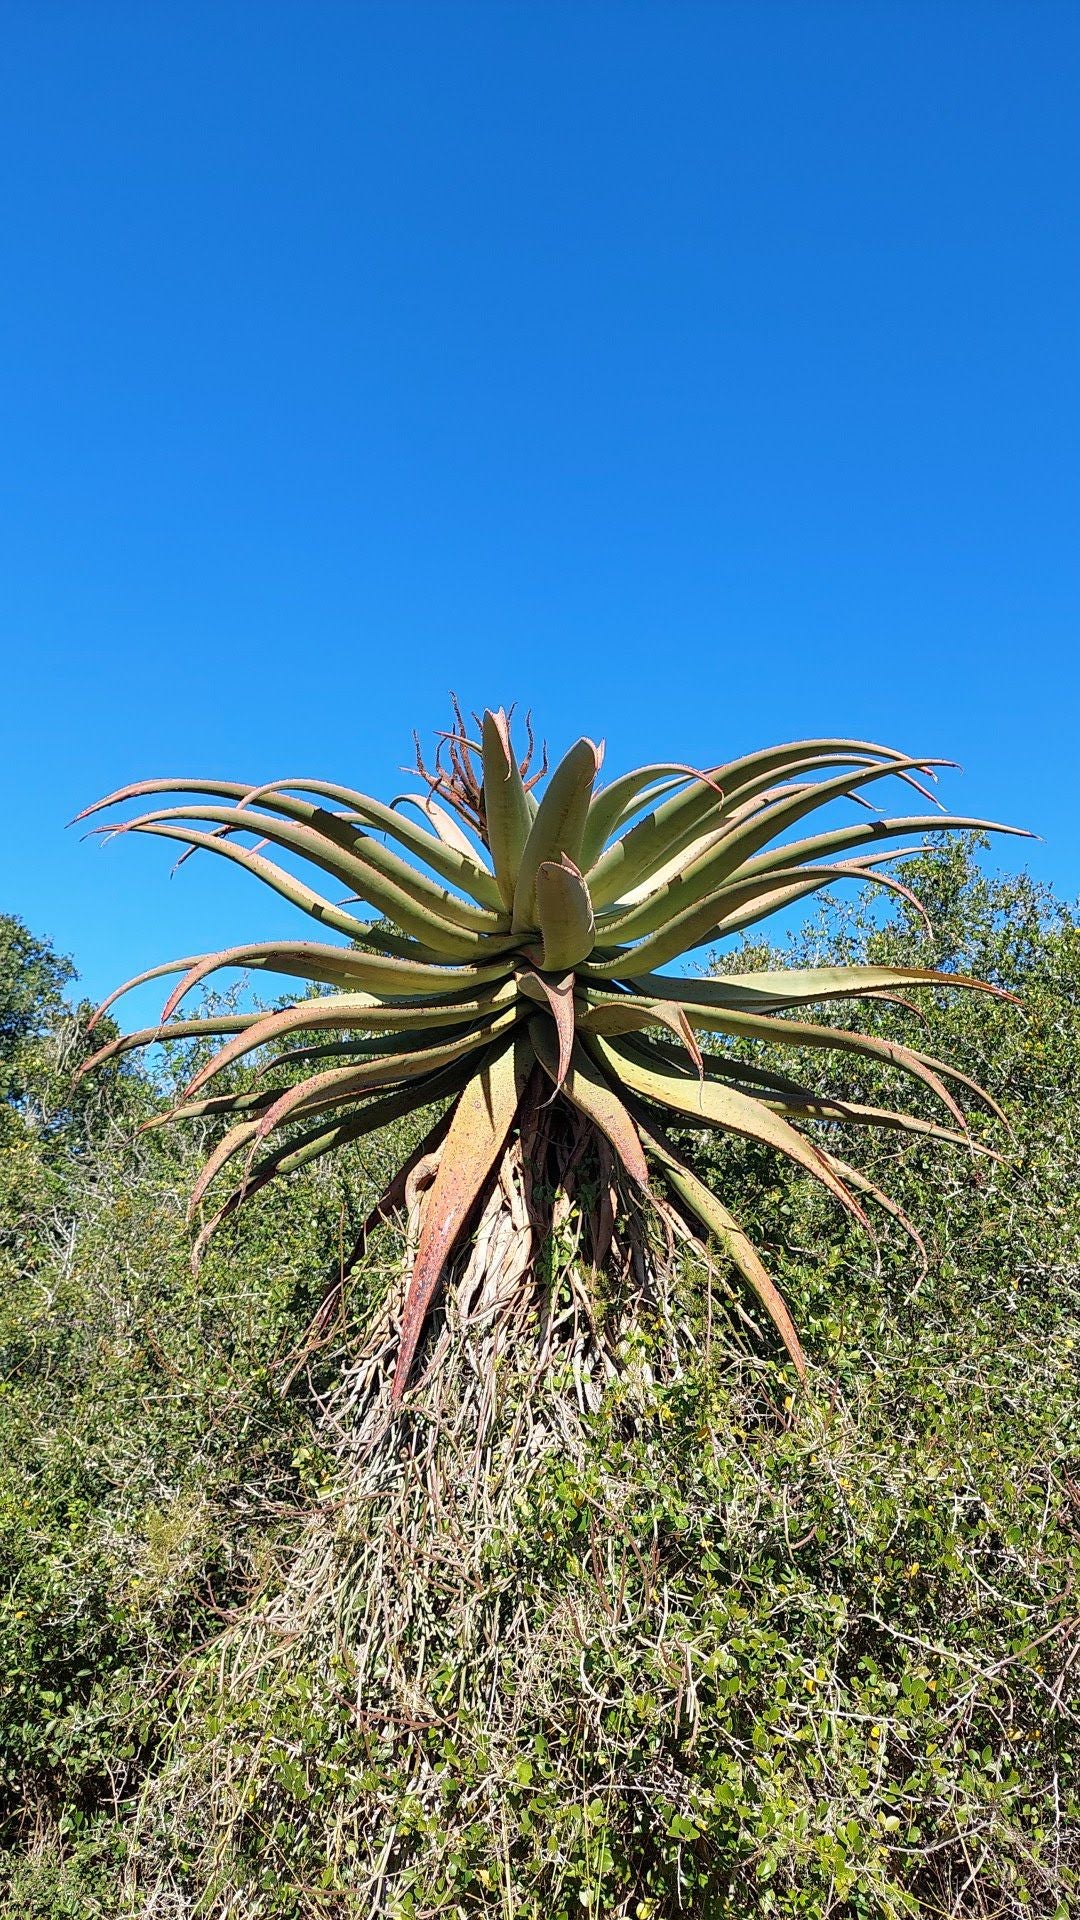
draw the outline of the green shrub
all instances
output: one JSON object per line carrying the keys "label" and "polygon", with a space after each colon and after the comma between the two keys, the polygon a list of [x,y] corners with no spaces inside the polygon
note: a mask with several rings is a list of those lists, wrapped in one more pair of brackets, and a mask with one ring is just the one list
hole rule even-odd
{"label": "green shrub", "polygon": [[[1077,1274],[1080,1261],[1080,936],[1073,916],[1027,879],[991,881],[962,854],[924,855],[916,881],[936,925],[931,946],[903,908],[884,922],[863,903],[828,914],[798,937],[796,956],[963,967],[1021,995],[1011,1011],[963,996],[928,1008],[930,1041],[999,1095],[1017,1131],[1000,1165],[865,1137],[847,1150],[894,1193],[925,1234],[927,1272],[887,1218],[875,1250],[804,1183],[745,1146],[685,1138],[767,1249],[814,1363],[805,1395],[766,1337],[689,1258],[671,1277],[677,1365],[646,1316],[602,1405],[554,1440],[574,1383],[554,1378],[536,1417],[547,1439],[524,1470],[416,1524],[425,1571],[399,1650],[414,1723],[356,1696],[356,1614],[329,1613],[245,1677],[224,1655],[287,1595],[291,1560],[318,1522],[342,1569],[358,1568],[382,1510],[353,1498],[349,1453],[330,1444],[319,1411],[382,1290],[398,1244],[373,1244],[327,1341],[286,1389],[290,1360],[389,1162],[390,1142],[266,1196],[231,1227],[194,1281],[181,1214],[199,1143],[129,1142],[131,1116],[160,1097],[152,1082],[127,1082],[50,1164],[38,1211],[7,1197],[0,1415],[2,1913],[51,1920],[87,1915],[341,1916],[388,1915],[677,1916],[1068,1915],[1080,1872],[1076,1664],[1080,1518]],[[213,1769],[244,1786],[230,1820],[207,1821]],[[911,1036],[912,1013],[879,1005],[874,1030]],[[488,1463],[512,1458],[510,1390]],[[883,1084],[861,1063],[845,1091],[866,1100]]]}

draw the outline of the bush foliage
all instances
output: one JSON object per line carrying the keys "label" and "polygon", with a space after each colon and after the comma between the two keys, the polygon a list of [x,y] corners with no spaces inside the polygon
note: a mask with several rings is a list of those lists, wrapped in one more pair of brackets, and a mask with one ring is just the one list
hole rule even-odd
{"label": "bush foliage", "polygon": [[[556,1375],[544,1386],[546,1443],[515,1473],[512,1406],[457,1498],[418,1518],[423,1578],[399,1651],[419,1708],[410,1720],[350,1685],[366,1596],[247,1667],[227,1654],[244,1622],[277,1605],[315,1517],[346,1575],[383,1510],[350,1497],[350,1457],[325,1421],[326,1402],[401,1252],[390,1230],[349,1278],[331,1336],[297,1368],[307,1328],[404,1136],[366,1143],[340,1165],[304,1172],[238,1217],[194,1280],[182,1208],[204,1142],[133,1133],[191,1062],[165,1057],[153,1079],[130,1068],[72,1105],[69,1069],[82,1041],[66,965],[15,921],[0,921],[0,1543],[4,1592],[0,1724],[0,1913],[40,1920],[99,1915],[341,1917],[367,1915],[676,1916],[1068,1915],[1080,1875],[1080,1416],[1077,1279],[1080,1250],[1080,935],[1074,915],[1028,879],[988,879],[968,854],[946,848],[904,868],[932,914],[931,940],[903,907],[886,921],[867,902],[827,910],[781,957],[941,966],[982,976],[1020,995],[1018,1007],[967,994],[864,1008],[868,1028],[896,1038],[918,1031],[998,1095],[1016,1132],[986,1123],[1000,1164],[896,1139],[853,1138],[846,1153],[899,1199],[926,1239],[926,1272],[891,1221],[871,1246],[809,1184],[747,1144],[683,1137],[769,1256],[814,1362],[807,1392],[735,1295],[683,1248],[672,1256],[673,1365],[646,1314],[598,1411],[559,1426],[575,1383]],[[886,1084],[867,1061],[847,1062],[849,1097],[873,1100]]]}

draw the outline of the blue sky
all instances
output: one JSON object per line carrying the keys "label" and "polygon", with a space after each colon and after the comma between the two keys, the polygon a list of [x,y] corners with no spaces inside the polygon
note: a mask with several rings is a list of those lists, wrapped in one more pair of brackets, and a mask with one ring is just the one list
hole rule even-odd
{"label": "blue sky", "polygon": [[610,769],[657,757],[703,764],[778,738],[849,733],[963,761],[947,793],[957,807],[1031,825],[1044,843],[1001,850],[1073,894],[1080,886],[1075,807],[1080,568],[1078,505],[1080,282],[1080,10],[1046,4],[697,4],[535,0],[153,6],[8,0],[0,81],[0,642],[4,651],[6,832],[0,902],[75,956],[90,993],[163,956],[301,926],[234,869],[192,861],[171,882],[162,848],[130,841],[101,851],[62,830],[75,808],[127,778],[192,771],[260,779],[315,772],[392,795],[411,740],[445,723],[449,687],[470,706],[519,700],[558,748],[582,731],[607,737]]}

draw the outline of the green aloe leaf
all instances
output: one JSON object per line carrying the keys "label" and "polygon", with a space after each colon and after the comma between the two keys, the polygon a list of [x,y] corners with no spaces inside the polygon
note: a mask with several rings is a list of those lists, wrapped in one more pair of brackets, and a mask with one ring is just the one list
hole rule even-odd
{"label": "green aloe leaf", "polygon": [[904,836],[912,832],[992,832],[1014,837],[1034,837],[1026,830],[978,818],[957,816],[909,816],[856,823],[777,848],[748,862],[744,871],[751,877],[767,872],[774,873],[820,858],[827,858],[855,847]]}
{"label": "green aloe leaf", "polygon": [[630,771],[595,793],[591,802],[581,847],[581,864],[586,868],[598,861],[608,839],[643,807],[691,781],[703,778],[696,769],[676,763],[661,763]]}
{"label": "green aloe leaf", "polygon": [[113,832],[141,831],[163,822],[211,823],[231,834],[247,832],[311,862],[398,925],[406,934],[441,948],[453,940],[462,954],[476,952],[482,936],[507,932],[507,915],[497,915],[458,899],[369,836],[347,825],[343,829],[334,824],[337,817],[323,811],[309,827],[273,820],[252,810],[192,805],[181,810],[152,813],[121,824]]}
{"label": "green aloe leaf", "polygon": [[[907,769],[927,766],[927,761],[911,759],[896,763],[859,768],[825,781],[810,783],[807,788],[774,803],[738,825],[688,863],[681,873],[650,893],[648,898],[624,911],[602,917],[602,936],[628,942],[650,934],[686,910],[697,906],[748,862],[757,851],[810,813],[840,799],[851,797],[869,784]],[[858,836],[851,844],[860,844],[872,838],[870,822],[851,830]],[[798,858],[785,864],[800,864]]]}
{"label": "green aloe leaf", "polygon": [[90,1033],[116,1001],[138,986],[179,973],[184,976],[167,999],[160,1019],[167,1020],[183,999],[204,979],[222,969],[265,971],[318,983],[373,992],[429,994],[462,986],[470,987],[510,976],[508,963],[493,962],[484,967],[422,966],[385,956],[362,953],[353,948],[318,943],[285,941],[250,944],[181,958],[147,969],[120,985],[97,1006],[86,1028]]}
{"label": "green aloe leaf", "polygon": [[[957,1131],[898,1111],[861,1104],[805,1086],[786,1075],[752,1062],[715,1052],[706,1056],[707,1080],[718,1078],[776,1112],[792,1118],[914,1131],[953,1144],[965,1145],[977,1153],[1000,1159],[991,1148],[972,1139],[964,1116],[938,1085],[934,1089],[952,1115],[959,1118],[963,1131]],[[690,1084],[681,1051],[655,1039],[649,1043],[652,1060],[661,1059]],[[720,1125],[706,1116],[699,1124]]]}
{"label": "green aloe leaf", "polygon": [[246,1015],[226,1015],[173,1021],[119,1036],[101,1048],[78,1068],[75,1077],[76,1081],[111,1060],[139,1048],[188,1038],[236,1035],[249,1029],[263,1016],[254,1013]]}
{"label": "green aloe leaf", "polygon": [[[393,1091],[371,1094],[355,1108],[350,1120],[350,1138],[357,1139],[416,1109],[457,1091],[473,1067],[456,1061]],[[244,1118],[219,1141],[203,1166],[190,1196],[187,1218],[193,1220],[209,1186],[226,1165],[247,1147],[255,1146],[262,1137],[259,1126],[265,1114],[280,1097],[280,1089],[271,1089],[238,1097],[243,1104],[233,1106]],[[326,1132],[326,1123],[323,1119],[313,1133],[292,1140],[272,1156],[275,1163],[289,1157],[297,1146]],[[210,1100],[196,1104],[201,1111],[224,1111]],[[191,1109],[181,1106],[165,1118],[186,1117]],[[264,1160],[263,1167],[267,1170],[271,1162]]]}
{"label": "green aloe leaf", "polygon": [[[662,966],[698,947],[712,943],[773,914],[788,905],[824,890],[846,876],[839,867],[829,866],[746,879],[738,875],[707,897],[668,917],[660,916],[658,930],[633,945],[609,947],[605,959],[598,958],[612,933],[608,925],[598,930],[597,956],[588,967],[588,977],[622,978]],[[872,873],[858,876],[873,883],[883,877]]]}
{"label": "green aloe leaf", "polygon": [[587,886],[578,868],[565,854],[560,861],[544,861],[537,872],[535,882],[536,912],[542,939],[542,966],[545,971],[560,973],[577,966],[593,950],[594,924],[592,906]]}
{"label": "green aloe leaf", "polygon": [[398,794],[391,803],[394,809],[404,805],[415,806],[425,817],[440,840],[447,846],[452,848],[479,870],[485,895],[481,904],[489,905],[498,911],[502,903],[494,877],[486,866],[482,864],[473,844],[450,812],[434,801],[430,794]]}
{"label": "green aloe leaf", "polygon": [[537,881],[540,867],[568,860],[581,878],[578,863],[595,780],[602,759],[602,748],[586,737],[576,742],[552,773],[534,819],[520,860],[513,906],[513,926],[515,931],[535,929],[538,924]]}
{"label": "green aloe leaf", "polygon": [[639,1121],[650,1150],[659,1162],[669,1186],[696,1219],[723,1247],[742,1276],[746,1280],[780,1336],[801,1380],[806,1378],[806,1359],[795,1327],[783,1298],[748,1237],[736,1219],[679,1156],[673,1146],[647,1116],[639,1114]]}
{"label": "green aloe leaf", "polygon": [[518,985],[522,994],[541,1005],[546,1005],[552,1014],[558,1041],[557,1087],[561,1086],[568,1070],[575,1036],[576,1011],[573,973],[567,973],[561,976],[549,976],[529,968],[523,968],[518,975]]}
{"label": "green aloe leaf", "polygon": [[1001,1162],[1002,1155],[984,1143],[976,1140],[967,1132],[951,1129],[902,1111],[872,1106],[819,1094],[809,1090],[797,1089],[789,1094],[762,1094],[762,1102],[778,1114],[793,1120],[812,1120],[835,1124],[904,1132],[964,1148],[973,1156]]}
{"label": "green aloe leaf", "polygon": [[785,1019],[776,1015],[686,1006],[681,1002],[651,1003],[636,996],[624,995],[594,1007],[582,1022],[582,1030],[612,1034],[641,1030],[656,1019],[656,1005],[676,1006],[700,1030],[764,1042],[780,1048],[818,1050],[854,1054],[897,1069],[921,1081],[942,1103],[962,1127],[966,1125],[965,1115],[943,1082],[949,1079],[973,1092],[1002,1119],[1006,1118],[989,1094],[965,1073],[897,1042],[848,1029]]}
{"label": "green aloe leaf", "polygon": [[287,1122],[376,1090],[387,1089],[407,1080],[418,1078],[457,1060],[478,1054],[487,1044],[513,1026],[519,1016],[516,1008],[512,1008],[449,1040],[437,1042],[426,1048],[417,1047],[405,1048],[397,1053],[380,1054],[351,1066],[322,1072],[281,1093],[277,1101],[262,1117],[259,1124],[261,1137]]}
{"label": "green aloe leaf", "polygon": [[831,1153],[826,1156],[840,1178],[853,1189],[865,1195],[897,1222],[911,1239],[918,1253],[922,1272],[926,1272],[928,1265],[928,1257],[925,1243],[904,1209],[862,1172]]}
{"label": "green aloe leaf", "polygon": [[294,796],[301,792],[336,801],[374,830],[387,833],[451,884],[470,894],[484,906],[497,909],[502,904],[491,876],[479,865],[472,851],[448,848],[438,835],[427,832],[393,810],[355,790],[333,784],[304,779],[253,785],[236,782],[200,780],[161,780],[136,783],[117,790],[74,817],[79,822],[103,810],[137,799],[157,795],[196,793],[248,805],[256,804],[300,824],[310,824],[326,811]]}
{"label": "green aloe leaf", "polygon": [[512,747],[508,717],[500,708],[497,712],[485,711],[482,726],[483,791],[488,842],[500,897],[506,908],[512,910],[521,858],[531,830],[534,814]]}
{"label": "green aloe leaf", "polygon": [[[277,1177],[295,1172],[322,1156],[375,1132],[407,1113],[418,1110],[459,1089],[460,1068],[456,1078],[433,1076],[430,1082],[420,1082],[371,1100],[347,1118],[327,1124],[323,1121],[308,1132],[290,1139],[247,1170],[243,1179],[199,1233],[192,1251],[192,1267],[197,1269],[208,1242],[225,1219]],[[430,1139],[443,1124],[440,1120],[431,1131]]]}
{"label": "green aloe leaf", "polygon": [[214,1095],[201,1100],[184,1104],[165,1111],[155,1113],[141,1123],[138,1130],[140,1134],[158,1130],[176,1120],[244,1116],[249,1118],[265,1110],[277,1096],[279,1089],[274,1086],[260,1089]]}
{"label": "green aloe leaf", "polygon": [[726,820],[750,797],[766,790],[771,782],[806,770],[822,770],[831,765],[872,766],[882,757],[893,763],[905,760],[901,754],[855,741],[806,741],[757,753],[709,770],[684,791],[662,803],[605,852],[587,872],[597,911],[644,881],[697,838]]}
{"label": "green aloe leaf", "polygon": [[[470,990],[509,978],[509,964],[503,960],[472,967],[424,965],[388,956],[362,954],[349,949],[298,942],[234,948],[156,969],[127,984],[131,987],[157,975],[187,969],[181,982],[175,987],[161,1016],[164,1020],[193,988],[212,973],[224,968],[260,969],[373,995],[388,994],[400,998]],[[98,1009],[95,1020],[114,998],[115,994]]]}
{"label": "green aloe leaf", "polygon": [[[628,917],[617,926],[607,919],[598,929],[598,955],[607,947],[607,958],[594,961],[589,971],[611,978],[655,969],[698,947],[708,945],[756,924],[797,901],[804,900],[844,879],[854,879],[911,897],[910,891],[891,876],[873,870],[868,862],[888,856],[868,856],[866,861],[802,868],[785,859],[749,864],[712,893],[676,912],[670,902],[667,913],[656,911],[641,916],[657,921],[657,931],[630,946],[606,947],[609,941],[627,936]],[[873,833],[885,839],[911,830],[910,822],[885,822],[850,829],[864,841]],[[948,819],[948,830],[983,829],[988,823]]]}
{"label": "green aloe leaf", "polygon": [[689,863],[720,843],[725,836],[723,828],[714,829],[708,833],[695,837],[687,845],[679,847],[670,859],[665,862],[643,882],[622,892],[616,905],[600,917],[604,928],[623,917],[631,910],[645,904],[670,880],[678,877]]}
{"label": "green aloe leaf", "polygon": [[[349,787],[302,779],[274,783],[252,790],[247,801],[280,810],[295,818],[303,818],[291,795],[306,792],[337,803],[374,831],[386,834],[452,886],[465,893],[483,907],[499,913],[503,905],[492,873],[480,862],[475,849],[446,812],[425,796],[416,797],[435,831],[431,834],[397,812],[397,801],[388,807]],[[325,817],[325,809],[318,809],[319,818]]]}
{"label": "green aloe leaf", "polygon": [[622,1034],[646,1032],[651,1028],[661,1026],[673,1032],[681,1040],[698,1070],[703,1067],[703,1058],[690,1020],[682,1007],[674,1002],[647,1001],[633,995],[623,994],[616,998],[601,1000],[583,996],[583,1011],[580,1022],[582,1032],[612,1037]]}
{"label": "green aloe leaf", "polygon": [[[276,1044],[292,1033],[358,1029],[364,1032],[412,1035],[417,1046],[433,1044],[433,1035],[457,1025],[472,1024],[515,1001],[516,988],[512,981],[456,1003],[441,1001],[423,1007],[411,1001],[400,1006],[357,993],[316,997],[258,1017],[203,1065],[189,1083],[182,1097],[188,1100],[221,1071],[262,1046]],[[396,1038],[391,1044],[394,1051],[401,1049]],[[368,1051],[378,1051],[377,1042]]]}
{"label": "green aloe leaf", "polygon": [[594,1036],[583,1041],[591,1055],[611,1077],[624,1081],[632,1093],[679,1112],[688,1126],[712,1125],[772,1147],[816,1178],[864,1226],[869,1226],[861,1207],[826,1163],[817,1147],[757,1099],[710,1079],[688,1076],[663,1057],[656,1048],[630,1038],[611,1043]]}
{"label": "green aloe leaf", "polygon": [[147,835],[210,851],[241,866],[281,896],[324,925],[365,945],[373,945],[392,954],[425,962],[461,959],[461,951],[432,950],[418,943],[402,941],[345,912],[263,856],[228,839],[185,828],[162,825],[148,825],[135,830]]}
{"label": "green aloe leaf", "polygon": [[1012,1001],[1016,998],[1003,989],[970,976],[923,968],[859,965],[831,967],[799,968],[712,976],[696,980],[649,974],[635,974],[629,982],[637,993],[645,997],[677,1000],[687,1007],[718,1008],[762,1013],[780,1011],[797,1006],[891,993],[922,987],[974,990]]}

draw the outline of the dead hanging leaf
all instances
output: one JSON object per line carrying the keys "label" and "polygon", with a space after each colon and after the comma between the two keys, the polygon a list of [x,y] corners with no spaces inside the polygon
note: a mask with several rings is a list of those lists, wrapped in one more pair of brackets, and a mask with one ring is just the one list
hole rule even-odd
{"label": "dead hanging leaf", "polygon": [[512,1042],[492,1052],[461,1094],[443,1145],[439,1166],[425,1206],[424,1222],[403,1311],[400,1346],[391,1388],[391,1403],[398,1404],[403,1396],[423,1326],[448,1259],[470,1213],[505,1144],[518,1107],[522,1081],[518,1047]]}

